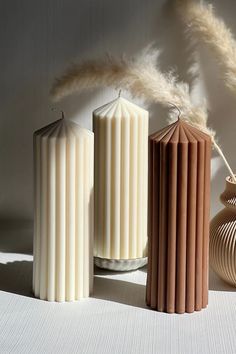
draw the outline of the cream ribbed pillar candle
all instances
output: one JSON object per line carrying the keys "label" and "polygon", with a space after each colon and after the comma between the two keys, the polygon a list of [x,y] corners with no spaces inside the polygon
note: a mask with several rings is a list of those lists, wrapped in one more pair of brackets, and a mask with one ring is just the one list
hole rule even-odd
{"label": "cream ribbed pillar candle", "polygon": [[133,269],[145,264],[147,253],[147,179],[148,157],[148,112],[123,98],[120,97],[93,112],[93,117],[95,140],[95,263],[100,267],[119,270]]}
{"label": "cream ribbed pillar candle", "polygon": [[80,127],[76,124],[63,118],[39,130],[34,133],[35,203],[34,246],[33,290],[36,297],[50,301],[72,301],[89,296],[93,282],[93,263],[92,259],[93,245],[93,156],[94,142],[93,133]]}

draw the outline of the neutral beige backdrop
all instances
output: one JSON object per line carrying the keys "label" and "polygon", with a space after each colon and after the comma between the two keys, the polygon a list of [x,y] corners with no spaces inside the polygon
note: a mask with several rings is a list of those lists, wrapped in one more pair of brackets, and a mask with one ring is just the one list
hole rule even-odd
{"label": "neutral beige backdrop", "polygon": [[[48,95],[53,78],[60,73],[72,60],[90,57],[99,57],[108,52],[117,55],[124,54],[136,56],[147,45],[154,41],[161,50],[160,59],[160,66],[164,71],[174,67],[182,80],[188,80],[192,77],[188,73],[192,50],[184,38],[182,27],[171,11],[171,1],[144,0],[88,0],[43,0],[39,1],[25,0],[10,1],[4,0],[0,2],[0,41],[1,47],[0,64],[1,70],[0,101],[0,220],[17,220],[32,221],[33,215],[32,135],[35,130],[58,118],[58,114],[50,110],[53,105],[50,101]],[[221,144],[232,166],[236,169],[235,149],[236,143],[236,99],[223,86],[218,77],[214,59],[205,49],[201,49],[200,57],[201,67],[201,77],[194,90],[194,98],[200,100],[207,96],[211,110],[209,121],[216,130]],[[107,89],[66,99],[56,106],[65,110],[67,117],[76,121],[85,127],[91,128],[91,111],[112,99],[118,94],[114,91]],[[227,173],[219,158],[213,153],[212,166],[212,215],[221,207],[217,199],[224,186],[224,179]],[[213,1],[218,12],[236,35],[236,23],[235,18],[236,2],[232,0]],[[150,132],[166,125],[167,111],[155,105],[147,107],[151,115]]]}

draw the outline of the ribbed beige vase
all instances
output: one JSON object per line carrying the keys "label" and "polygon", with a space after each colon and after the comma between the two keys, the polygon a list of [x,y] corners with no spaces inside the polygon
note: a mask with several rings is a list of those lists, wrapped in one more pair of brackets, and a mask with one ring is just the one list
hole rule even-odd
{"label": "ribbed beige vase", "polygon": [[225,191],[221,194],[220,199],[223,204],[226,207],[222,210],[212,219],[210,229],[210,264],[214,271],[225,281],[234,286],[236,286],[236,184],[232,182],[231,177],[226,177],[226,186]]}

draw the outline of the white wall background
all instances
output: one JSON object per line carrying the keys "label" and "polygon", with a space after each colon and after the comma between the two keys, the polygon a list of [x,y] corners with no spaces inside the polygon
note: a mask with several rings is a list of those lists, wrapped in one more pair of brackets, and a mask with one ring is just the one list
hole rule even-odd
{"label": "white wall background", "polygon": [[[1,46],[0,57],[0,174],[0,220],[32,220],[33,214],[32,135],[35,130],[58,118],[58,114],[49,110],[53,106],[48,97],[49,90],[54,77],[60,73],[75,58],[100,57],[106,52],[118,55],[123,53],[136,56],[146,45],[154,41],[162,50],[160,57],[160,67],[164,70],[174,67],[182,80],[189,80],[188,70],[191,53],[184,38],[181,26],[171,10],[171,1],[158,0],[39,0],[16,0],[12,1],[0,0],[0,42]],[[211,109],[210,124],[216,129],[221,144],[232,166],[236,169],[235,149],[236,145],[236,99],[223,86],[217,76],[217,67],[212,56],[203,48],[200,57],[202,73],[196,92],[198,98],[207,95]],[[56,106],[64,109],[68,118],[75,120],[85,127],[91,128],[91,111],[113,98],[118,94],[112,90],[97,90],[93,93],[66,99]],[[212,215],[221,207],[218,198],[224,187],[224,180],[227,172],[220,159],[213,153],[212,168]],[[236,35],[236,23],[235,18],[236,2],[232,0],[213,1],[217,11]],[[157,106],[148,107],[151,116],[150,131],[157,130],[166,124],[167,111]]]}

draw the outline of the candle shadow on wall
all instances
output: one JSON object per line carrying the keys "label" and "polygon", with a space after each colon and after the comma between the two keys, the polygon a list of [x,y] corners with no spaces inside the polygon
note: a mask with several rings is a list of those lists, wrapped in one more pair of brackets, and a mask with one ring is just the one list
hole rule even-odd
{"label": "candle shadow on wall", "polygon": [[0,291],[8,292],[29,297],[33,297],[32,288],[32,277],[33,261],[15,261],[13,262],[9,262],[5,264],[0,263]]}
{"label": "candle shadow on wall", "polygon": [[[208,98],[211,109],[209,113],[209,124],[216,132],[216,137],[232,169],[234,171],[236,166],[235,159],[235,151],[234,147],[235,143],[235,118],[236,104],[235,97],[225,86],[221,79],[220,81],[221,74],[212,55],[204,48],[201,52],[202,69],[205,81],[206,89],[208,93]],[[220,195],[225,190],[225,179],[229,174],[227,168],[220,157],[217,169],[212,177],[211,190],[212,210],[212,216],[214,216],[223,206],[219,199]],[[213,152],[213,156],[218,156],[216,152]]]}
{"label": "candle shadow on wall", "polygon": [[15,222],[11,221],[0,221],[0,252],[16,253],[32,255],[33,249],[33,229],[32,222],[16,221]]}

